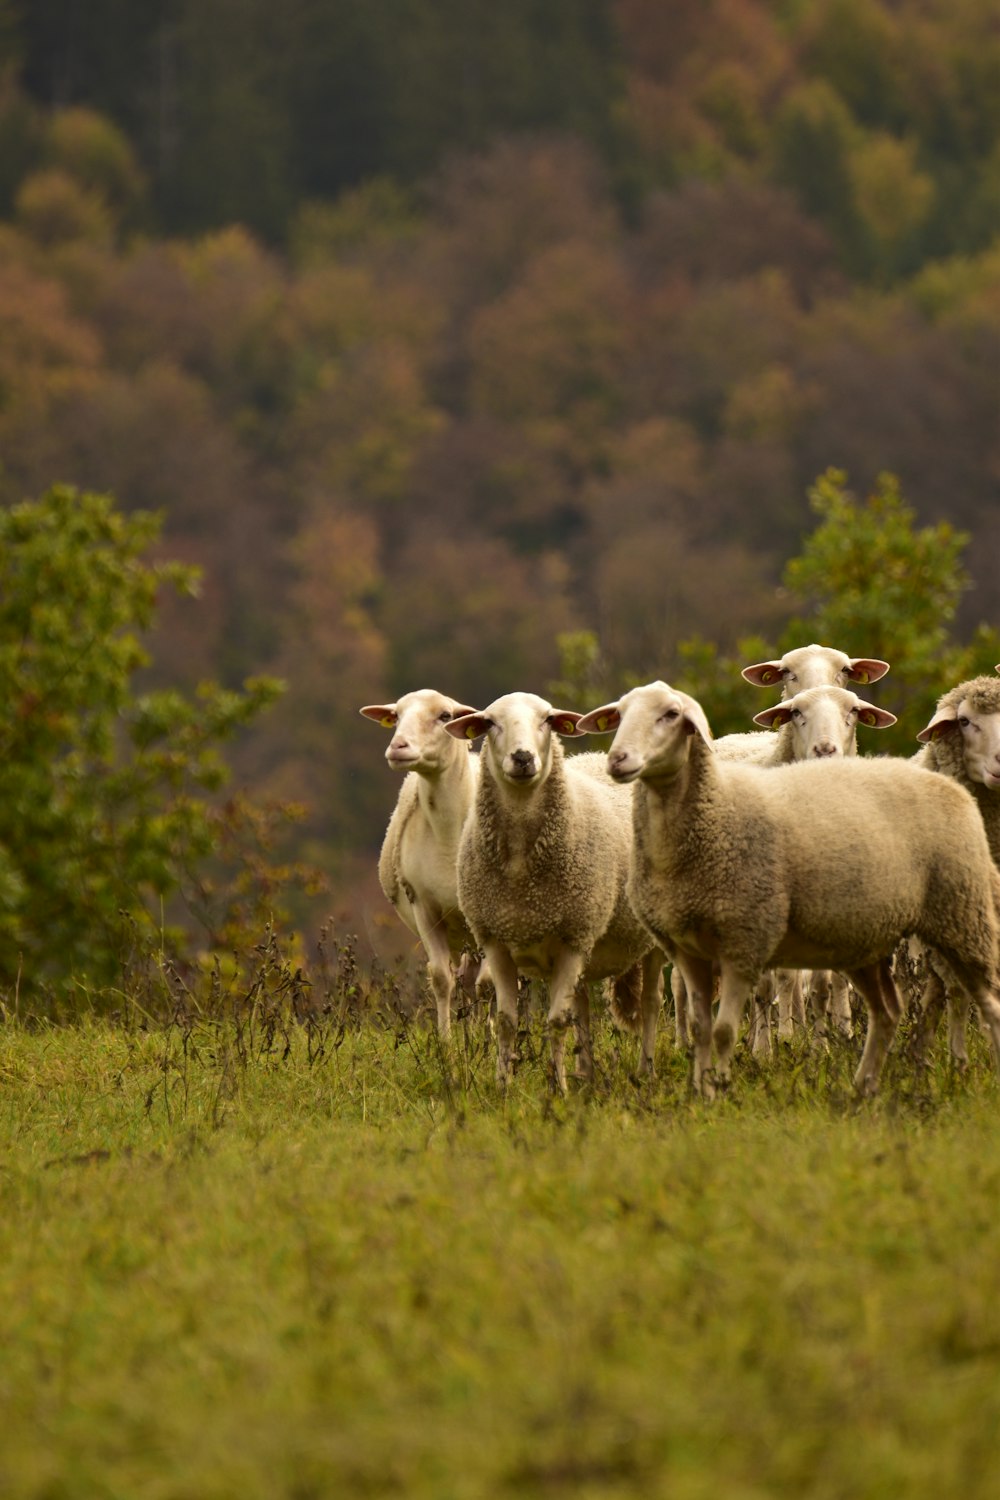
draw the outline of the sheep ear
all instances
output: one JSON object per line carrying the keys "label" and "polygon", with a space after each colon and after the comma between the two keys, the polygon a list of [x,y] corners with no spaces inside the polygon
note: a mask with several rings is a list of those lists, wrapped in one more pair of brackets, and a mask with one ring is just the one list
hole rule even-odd
{"label": "sheep ear", "polygon": [[851,660],[845,672],[846,677],[850,680],[862,684],[874,683],[884,677],[890,669],[890,664],[879,659],[856,658]]}
{"label": "sheep ear", "polygon": [[468,740],[473,740],[478,738],[490,728],[493,721],[476,711],[454,718],[444,726],[449,734],[457,739]]}
{"label": "sheep ear", "polygon": [[452,711],[452,720],[462,717],[478,714],[478,710],[470,706],[461,706],[456,704],[455,708]]}
{"label": "sheep ear", "polygon": [[579,721],[583,716],[575,711],[567,710],[553,710],[548,717],[547,721],[553,729],[561,735],[568,737],[574,737],[586,733],[578,728]]}
{"label": "sheep ear", "polygon": [[396,705],[370,705],[362,707],[359,711],[363,716],[376,722],[385,728],[394,728],[398,722],[398,713]]}
{"label": "sheep ear", "polygon": [[684,693],[677,693],[683,702],[685,720],[688,733],[698,733],[706,743],[712,744],[713,740],[712,732],[706,716],[701,706],[695,699]]}
{"label": "sheep ear", "polygon": [[777,704],[759,713],[753,717],[753,723],[769,728],[779,727],[790,721],[792,716],[787,704]]}
{"label": "sheep ear", "polygon": [[859,705],[858,722],[866,727],[879,728],[885,728],[889,727],[897,722],[897,717],[887,711],[868,704]]}
{"label": "sheep ear", "polygon": [[929,743],[939,740],[956,728],[957,720],[954,713],[945,713],[934,717],[930,722],[916,737],[920,743]]}
{"label": "sheep ear", "polygon": [[770,661],[747,666],[742,671],[742,675],[745,680],[758,686],[770,686],[783,680],[783,674],[780,661]]}
{"label": "sheep ear", "polygon": [[621,717],[617,704],[609,704],[583,715],[577,722],[577,732],[585,734],[597,734],[613,732],[620,725]]}

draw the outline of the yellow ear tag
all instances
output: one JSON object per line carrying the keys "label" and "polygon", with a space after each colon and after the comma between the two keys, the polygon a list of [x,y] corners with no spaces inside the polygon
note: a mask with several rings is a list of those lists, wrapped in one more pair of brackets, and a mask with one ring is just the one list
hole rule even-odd
{"label": "yellow ear tag", "polygon": [[942,726],[937,726],[932,732],[932,742],[941,739],[945,732]]}
{"label": "yellow ear tag", "polygon": [[470,724],[466,729],[466,737],[473,741],[476,737],[477,739],[478,732],[475,726]]}
{"label": "yellow ear tag", "polygon": [[868,684],[870,680],[870,675],[866,672],[856,674],[855,679],[859,684]]}
{"label": "yellow ear tag", "polygon": [[603,732],[607,730],[609,722],[609,716],[605,715],[601,715],[597,721],[597,726],[599,731]]}
{"label": "yellow ear tag", "polygon": [[382,727],[389,728],[394,728],[397,721],[395,717],[390,715],[386,715],[381,718],[380,723]]}
{"label": "yellow ear tag", "polygon": [[768,670],[761,674],[761,680],[763,684],[768,684],[775,680],[777,675],[774,671]]}
{"label": "yellow ear tag", "polygon": [[875,724],[875,716],[869,712],[867,713],[862,713],[859,717],[862,724],[870,727]]}

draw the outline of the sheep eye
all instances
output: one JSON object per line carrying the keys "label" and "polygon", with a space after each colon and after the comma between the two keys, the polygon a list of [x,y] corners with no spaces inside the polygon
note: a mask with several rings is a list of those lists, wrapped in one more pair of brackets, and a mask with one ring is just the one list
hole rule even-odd
{"label": "sheep eye", "polygon": [[970,727],[971,722],[967,716],[960,716],[958,720],[959,726],[964,729]]}
{"label": "sheep eye", "polygon": [[783,674],[786,682],[797,682],[798,680],[797,675],[789,669],[786,669]]}
{"label": "sheep eye", "polygon": [[444,711],[438,715],[438,721],[443,723],[451,721],[452,715],[450,711]]}
{"label": "sheep eye", "polygon": [[676,707],[667,709],[661,717],[663,721],[671,721],[676,720],[679,716],[679,711]]}

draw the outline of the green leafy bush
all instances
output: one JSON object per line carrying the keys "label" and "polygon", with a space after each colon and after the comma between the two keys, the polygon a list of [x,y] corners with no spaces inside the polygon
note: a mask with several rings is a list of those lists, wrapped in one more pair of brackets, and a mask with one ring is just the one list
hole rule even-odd
{"label": "green leafy bush", "polygon": [[[240,692],[205,683],[192,700],[173,689],[139,692],[133,678],[151,660],[142,638],[154,622],[158,594],[164,587],[195,594],[198,571],[182,564],[145,560],[160,533],[160,519],[152,513],[123,514],[109,497],[59,485],[39,499],[0,510],[0,987],[20,987],[61,997],[113,983],[124,947],[138,944],[180,957],[194,948],[193,931],[164,918],[176,896],[206,919],[208,945],[225,941],[232,912],[226,910],[227,893],[246,901],[245,867],[224,890],[207,875],[222,847],[243,832],[261,834],[260,813],[239,799],[212,800],[229,778],[219,745],[273,702],[283,689],[274,679],[250,680]],[[211,890],[220,896],[209,916]]]}

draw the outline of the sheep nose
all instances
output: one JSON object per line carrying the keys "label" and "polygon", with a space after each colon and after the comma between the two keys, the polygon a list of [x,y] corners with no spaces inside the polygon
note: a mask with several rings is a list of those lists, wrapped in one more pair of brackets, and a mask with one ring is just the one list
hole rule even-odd
{"label": "sheep nose", "polygon": [[817,743],[813,748],[813,755],[818,758],[823,758],[837,755],[837,747],[835,743],[829,740]]}
{"label": "sheep nose", "polygon": [[610,750],[608,757],[608,766],[609,772],[613,773],[614,769],[619,766],[626,760],[628,752],[624,749]]}
{"label": "sheep nose", "polygon": [[522,770],[526,770],[533,767],[534,759],[532,752],[520,749],[512,752],[511,759],[517,769]]}

